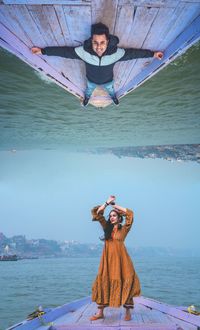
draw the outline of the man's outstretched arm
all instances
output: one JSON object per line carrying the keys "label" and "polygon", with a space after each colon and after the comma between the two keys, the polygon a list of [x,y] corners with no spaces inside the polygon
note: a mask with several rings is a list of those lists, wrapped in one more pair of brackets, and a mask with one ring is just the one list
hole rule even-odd
{"label": "man's outstretched arm", "polygon": [[38,55],[39,55],[57,56],[72,59],[80,59],[80,57],[76,54],[75,49],[75,47],[69,47],[65,46],[63,47],[47,47],[43,48],[35,47],[35,46],[31,48],[32,53]]}
{"label": "man's outstretched arm", "polygon": [[140,58],[146,58],[153,57],[158,59],[161,60],[164,54],[160,51],[154,51],[142,49],[126,48],[128,49],[123,49],[125,50],[125,54],[123,56],[119,61],[125,61]]}

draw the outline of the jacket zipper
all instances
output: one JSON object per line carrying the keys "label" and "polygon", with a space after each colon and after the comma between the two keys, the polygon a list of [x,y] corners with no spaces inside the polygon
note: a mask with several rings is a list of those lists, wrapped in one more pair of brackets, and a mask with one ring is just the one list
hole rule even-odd
{"label": "jacket zipper", "polygon": [[99,59],[99,66],[101,66],[101,56]]}

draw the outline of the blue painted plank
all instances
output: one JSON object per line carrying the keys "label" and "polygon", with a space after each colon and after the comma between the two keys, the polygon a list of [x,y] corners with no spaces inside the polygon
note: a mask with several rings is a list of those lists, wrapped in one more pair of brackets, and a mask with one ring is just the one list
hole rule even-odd
{"label": "blue painted plank", "polygon": [[[84,305],[89,303],[91,301],[90,297],[87,297],[64,305],[56,308],[51,311],[43,316],[42,318],[44,322],[48,323],[53,321],[66,313],[67,313],[73,310],[76,310]],[[29,321],[27,321],[23,324],[18,326],[17,329],[18,330],[34,330],[40,327],[41,327],[41,322],[37,317],[36,319]],[[12,328],[7,329],[8,330]]]}
{"label": "blue painted plank", "polygon": [[192,23],[194,19],[198,17],[200,14],[200,5],[198,4],[187,4],[185,5],[184,3],[178,7],[175,11],[175,19],[171,21],[171,28],[167,35],[166,36],[162,41],[160,44],[161,49],[166,49],[167,46],[172,43],[179,34],[188,26]]}
{"label": "blue painted plank", "polygon": [[116,0],[114,1],[97,0],[93,0],[91,3],[92,17],[92,23],[102,22],[108,26],[111,34],[115,33],[114,32],[117,17],[117,13],[118,3]]}
{"label": "blue painted plank", "polygon": [[63,8],[67,23],[70,34],[72,39],[80,44],[82,44],[84,40],[90,37],[91,21],[91,6],[85,5],[87,6],[80,6],[82,7],[74,6],[64,6]]}
{"label": "blue painted plank", "polygon": [[[140,48],[145,48],[143,45],[150,29],[156,17],[158,12],[158,8],[150,8],[150,9],[146,7],[137,7],[132,25],[131,32],[130,36],[128,36],[127,44],[131,47]],[[138,59],[138,60],[127,62],[127,67],[123,68],[124,70],[125,68],[124,74],[120,75],[124,78],[121,79],[120,88],[126,83],[129,78],[130,74],[130,73],[135,66],[136,65],[140,66],[141,64],[141,59]]]}
{"label": "blue painted plank", "polygon": [[[150,7],[155,7],[159,8],[161,7],[174,8],[179,4],[182,2],[183,3],[195,3],[200,2],[200,0],[134,0],[134,4],[137,6]],[[119,6],[127,4],[131,2],[131,0],[119,0],[119,3],[117,4],[121,5]]]}
{"label": "blue painted plank", "polygon": [[176,39],[165,51],[165,55],[161,61],[155,59],[152,63],[125,86],[118,91],[117,95],[119,97],[126,94],[141,84],[167,65],[179,55],[185,51],[192,45],[200,39],[200,17],[196,18],[190,26],[186,28],[186,30],[181,33]]}
{"label": "blue painted plank", "polygon": [[32,5],[68,5],[81,5],[90,4],[92,0],[3,0],[3,3],[6,4],[15,4],[19,5],[23,4]]}
{"label": "blue painted plank", "polygon": [[0,5],[0,22],[6,27],[13,33],[22,41],[27,45],[31,46],[31,41],[29,37],[26,33],[23,28],[23,21],[18,19],[16,14],[17,8],[15,8],[15,6]]}
{"label": "blue painted plank", "polygon": [[162,303],[155,300],[143,297],[139,297],[139,299],[136,298],[138,303],[142,304],[151,308],[157,310],[181,320],[185,321],[195,326],[200,326],[200,317],[187,313],[178,309],[173,306]]}
{"label": "blue painted plank", "polygon": [[54,6],[50,5],[45,5],[47,6],[42,6],[43,12],[45,17],[47,18],[48,24],[54,37],[58,46],[64,46],[66,42],[65,39],[61,26],[61,25],[56,12]]}
{"label": "blue painted plank", "polygon": [[69,89],[72,93],[76,93],[83,96],[83,92],[73,84],[56,71],[46,63],[44,59],[39,56],[33,55],[28,47],[24,44],[18,39],[8,30],[0,23],[1,38],[4,40],[14,48],[17,55],[21,53],[21,58],[25,58],[23,59],[29,63],[29,65],[30,65],[36,69],[40,68],[49,76],[58,84],[64,88]]}
{"label": "blue painted plank", "polygon": [[[143,48],[146,49],[157,50],[161,50],[160,45],[161,41],[165,38],[168,32],[169,26],[171,30],[171,28],[172,22],[171,22],[175,9],[176,8],[171,8],[161,7],[158,11],[156,16],[149,30],[145,40],[143,44]],[[126,84],[139,74],[145,67],[151,63],[153,59],[149,58],[150,59],[140,59],[140,60],[136,62],[134,66],[130,67],[129,72],[127,79]],[[120,87],[122,88],[125,84],[125,83]]]}
{"label": "blue painted plank", "polygon": [[46,46],[52,46],[50,45],[58,46],[58,44],[48,20],[47,16],[45,13],[45,7],[47,6],[29,5],[27,7],[28,11],[39,31],[45,41]]}
{"label": "blue painted plank", "polygon": [[[190,4],[184,5],[186,4],[179,4],[176,9],[172,8],[160,8],[159,12],[151,27],[151,28],[143,45],[143,48],[149,48],[153,50],[164,50],[179,34],[187,25],[190,22],[196,17],[199,11],[199,4],[192,5]],[[129,72],[127,76],[127,82],[132,80],[135,77],[143,70],[145,66],[152,62],[150,58],[149,61],[145,60],[141,60],[139,65],[138,60],[134,66],[130,67]],[[123,88],[125,84],[120,86]],[[168,15],[171,14],[171,17]]]}
{"label": "blue painted plank", "polygon": [[[114,34],[118,36],[120,41],[119,43],[119,47],[125,47],[127,48],[134,47],[133,27],[133,23],[135,18],[135,14],[137,7],[131,4],[129,4],[122,6],[118,6],[117,19]],[[125,74],[128,69],[129,71],[130,62],[118,62],[120,63],[115,64],[114,71],[114,77],[116,77],[115,82],[115,89],[118,90],[121,86],[122,88],[122,82],[124,79],[124,74]],[[137,61],[133,60],[131,61],[132,65]]]}
{"label": "blue painted plank", "polygon": [[[91,6],[86,5],[81,7],[75,6],[63,6],[63,10],[65,17],[66,22],[70,35],[71,41],[72,39],[72,44],[81,45],[84,41],[86,39],[90,36],[91,20]],[[70,72],[70,76],[74,81],[81,89],[85,89],[86,83],[85,70],[85,66],[82,61],[73,60],[75,61],[70,61],[68,69]],[[73,63],[72,68],[70,63]]]}
{"label": "blue painted plank", "polygon": [[[79,61],[70,60],[70,63],[66,63],[66,61],[64,61],[65,65],[61,68],[61,71],[65,74],[63,75],[69,76],[72,81],[81,89],[85,89],[84,69],[85,69],[83,64]],[[70,34],[67,23],[67,18],[65,15],[62,5],[55,5],[54,8],[57,16],[64,40],[64,45],[71,46],[77,46],[81,45],[77,42],[73,40],[73,36]]]}
{"label": "blue painted plank", "polygon": [[[83,73],[80,69],[80,64],[79,66],[80,61],[76,61],[72,60],[69,61],[60,57],[48,57],[48,62],[51,61],[51,62],[54,66],[54,67],[58,68],[58,71],[61,72],[71,80],[75,85],[81,87],[79,88],[83,88],[83,78],[82,80]],[[49,26],[53,34],[54,38],[57,42],[51,45],[53,46],[65,46],[66,44],[64,36],[64,32],[63,32],[61,23],[58,19],[57,13],[55,10],[54,6],[46,5],[47,6],[42,6],[44,16],[47,18]],[[42,33],[45,34],[45,31]],[[71,44],[67,44],[70,45],[71,47]]]}
{"label": "blue painted plank", "polygon": [[103,326],[105,325],[97,326],[98,325],[91,326],[85,325],[87,326],[80,326],[76,325],[70,326],[72,325],[64,326],[66,325],[61,326],[57,326],[56,325],[55,330],[97,330],[178,330],[178,329],[176,325],[166,325],[160,324],[156,325],[152,324],[146,324],[142,326],[140,325],[136,325],[130,326],[132,325],[120,326]]}
{"label": "blue painted plank", "polygon": [[[35,44],[37,45],[37,42],[40,41],[42,48],[45,44],[45,41],[39,30],[36,25],[31,15],[28,10],[26,5],[19,5],[21,6],[15,5],[11,5],[13,6],[5,6],[6,10],[10,7],[11,7],[14,12],[16,19],[16,21],[20,22],[22,28],[25,34],[27,35],[31,42],[31,46]],[[5,10],[5,17],[6,15],[8,21],[12,21],[10,15],[9,17],[9,12],[8,10],[7,14]],[[16,37],[20,39],[21,36],[20,32],[18,36]]]}

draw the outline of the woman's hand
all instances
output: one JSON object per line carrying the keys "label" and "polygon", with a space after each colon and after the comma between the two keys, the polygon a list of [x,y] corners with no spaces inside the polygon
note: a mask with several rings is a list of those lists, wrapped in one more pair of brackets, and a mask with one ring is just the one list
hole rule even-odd
{"label": "woman's hand", "polygon": [[97,213],[98,214],[100,213],[98,212],[104,211],[107,205],[109,205],[113,203],[115,203],[115,201],[116,197],[112,195],[110,196],[109,197],[104,204],[103,204],[98,208]]}
{"label": "woman's hand", "polygon": [[106,202],[107,204],[111,204],[111,203],[115,202],[116,197],[112,195],[110,196],[109,197]]}

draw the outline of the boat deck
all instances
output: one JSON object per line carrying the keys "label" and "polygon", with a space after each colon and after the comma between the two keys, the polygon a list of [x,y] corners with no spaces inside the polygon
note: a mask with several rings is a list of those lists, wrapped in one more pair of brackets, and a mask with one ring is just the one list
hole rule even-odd
{"label": "boat deck", "polygon": [[[44,47],[49,46],[80,46],[90,35],[91,24],[100,21],[108,26],[111,34],[118,35],[120,42],[118,47],[133,48],[139,48],[164,51],[164,58],[160,61],[152,58],[138,59],[116,63],[114,70],[115,89],[118,97],[122,97],[135,89],[156,74],[200,39],[200,0],[111,0],[4,0],[0,0],[0,46],[12,53],[39,72],[43,76],[48,78],[80,99],[83,98],[86,86],[85,71],[85,66],[82,61],[62,58],[53,56],[34,55],[30,52],[32,46]],[[104,107],[111,104],[112,100],[102,88],[98,87],[94,92],[90,100],[91,104],[97,107]]]}
{"label": "boat deck", "polygon": [[[198,330],[200,326],[200,316],[192,315],[184,311],[180,308],[168,305],[148,298],[140,297],[135,299],[135,307],[132,313],[132,317],[131,321],[124,321],[124,308],[105,308],[105,318],[97,321],[90,321],[90,316],[94,314],[97,311],[96,304],[91,302],[90,298],[88,297],[62,306],[52,310],[43,316],[43,320],[35,319],[31,321],[26,321],[17,326],[17,330],[31,330],[35,329],[39,330],[43,330],[47,329],[52,330],[89,330],[93,329],[98,330],[124,330],[122,329],[131,330],[157,330],[155,329],[164,330]],[[15,328],[13,326],[10,330]]]}

